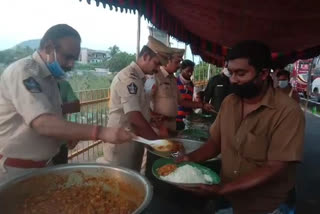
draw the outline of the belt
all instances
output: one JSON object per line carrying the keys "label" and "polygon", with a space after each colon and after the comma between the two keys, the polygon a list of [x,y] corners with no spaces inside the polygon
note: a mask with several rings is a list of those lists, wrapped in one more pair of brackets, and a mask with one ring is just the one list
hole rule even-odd
{"label": "belt", "polygon": [[[12,158],[7,158],[4,163],[6,165],[11,167],[20,168],[42,168],[47,166],[47,164],[48,160],[44,161],[36,161],[20,159]],[[3,155],[0,154],[0,159],[3,158]]]}
{"label": "belt", "polygon": [[[174,121],[176,120],[176,116],[172,117],[163,115],[156,113],[152,112],[154,113],[151,113],[151,121],[156,121],[160,122],[161,120],[161,122],[166,121]],[[159,116],[159,118],[157,118],[155,117]],[[153,119],[153,117],[156,118],[157,119]]]}
{"label": "belt", "polygon": [[163,119],[165,121],[170,121],[174,120],[175,122],[176,118],[177,117],[172,117],[164,116]]}

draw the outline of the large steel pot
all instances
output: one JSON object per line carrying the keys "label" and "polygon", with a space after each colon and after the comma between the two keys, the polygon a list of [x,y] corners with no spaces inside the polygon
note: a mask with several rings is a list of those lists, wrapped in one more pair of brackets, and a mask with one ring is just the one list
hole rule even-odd
{"label": "large steel pot", "polygon": [[135,214],[141,213],[148,205],[152,198],[153,192],[152,187],[148,180],[145,177],[134,171],[124,168],[98,164],[68,164],[40,169],[33,172],[17,178],[7,183],[2,184],[0,187],[0,213],[8,213],[12,214],[17,213],[26,198],[31,195],[44,193],[57,187],[63,185],[66,187],[76,184],[81,185],[83,184],[83,177],[88,178],[108,178],[113,179],[118,182],[128,184],[132,190],[126,197],[128,196],[135,200],[135,195],[138,194],[144,198],[139,207],[135,210]]}

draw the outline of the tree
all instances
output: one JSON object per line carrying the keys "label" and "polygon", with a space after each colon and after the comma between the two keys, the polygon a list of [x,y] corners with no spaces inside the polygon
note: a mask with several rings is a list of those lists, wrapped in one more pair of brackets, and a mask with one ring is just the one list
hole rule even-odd
{"label": "tree", "polygon": [[104,67],[104,65],[101,61],[101,63],[94,63],[82,64],[78,62],[76,62],[74,67],[73,70],[84,70],[86,71],[95,70],[95,68],[100,68]]}
{"label": "tree", "polygon": [[3,65],[8,65],[15,61],[28,56],[32,54],[34,51],[34,50],[27,46],[28,47],[22,47],[18,46],[15,48],[9,49],[2,51],[0,51],[0,63],[5,64]]}
{"label": "tree", "polygon": [[283,69],[289,70],[287,71],[292,72],[294,67],[294,65],[293,64],[289,64]]}
{"label": "tree", "polygon": [[15,61],[28,56],[33,55],[31,54],[35,51],[34,50],[27,46],[25,47],[18,46],[16,47],[11,49],[3,50],[5,51],[0,51],[0,74],[4,71],[7,66]]}
{"label": "tree", "polygon": [[118,72],[127,66],[133,61],[135,61],[136,57],[135,54],[131,54],[124,52],[120,52],[116,54],[110,59],[105,63],[105,65],[109,70],[111,72]]}
{"label": "tree", "polygon": [[105,88],[109,88],[114,75],[98,75],[88,71],[87,72],[83,71],[82,71],[81,75],[79,74],[74,74],[70,77],[68,79],[74,91],[92,90],[97,89]]}
{"label": "tree", "polygon": [[[197,81],[207,80],[208,78],[208,74],[209,64],[205,62],[201,61],[200,63],[195,66],[194,73],[194,80]],[[209,77],[211,77],[215,75],[220,73],[222,69],[222,68],[216,66],[211,64],[210,67],[209,73]]]}
{"label": "tree", "polygon": [[120,50],[118,46],[117,45],[113,45],[113,46],[108,48],[108,51],[110,58],[114,57],[116,54],[120,52]]}

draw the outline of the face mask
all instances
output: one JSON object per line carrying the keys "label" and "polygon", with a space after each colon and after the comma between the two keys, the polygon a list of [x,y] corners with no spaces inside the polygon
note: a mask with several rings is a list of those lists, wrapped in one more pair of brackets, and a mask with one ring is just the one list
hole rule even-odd
{"label": "face mask", "polygon": [[247,83],[240,85],[236,84],[232,84],[231,87],[232,92],[238,96],[244,98],[249,99],[255,97],[260,94],[261,88],[257,86],[254,82],[256,78],[254,78],[254,79]]}
{"label": "face mask", "polygon": [[54,61],[50,63],[49,62],[49,55],[47,55],[47,66],[49,70],[54,77],[58,79],[63,79],[65,76],[65,72],[61,67],[58,61],[57,62],[56,52],[54,49]]}
{"label": "face mask", "polygon": [[279,80],[278,83],[279,87],[282,88],[286,88],[288,85],[288,80]]}
{"label": "face mask", "polygon": [[231,76],[231,75],[228,69],[225,67],[225,69],[224,67],[222,71],[224,75],[230,78]]}

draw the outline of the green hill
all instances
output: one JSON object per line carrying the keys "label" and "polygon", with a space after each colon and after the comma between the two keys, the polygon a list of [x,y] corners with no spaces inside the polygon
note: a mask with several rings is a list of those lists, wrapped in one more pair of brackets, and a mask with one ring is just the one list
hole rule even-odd
{"label": "green hill", "polygon": [[20,43],[13,47],[13,48],[20,47],[24,48],[27,47],[32,48],[30,49],[34,50],[38,48],[40,43],[40,39],[32,39],[34,40],[30,40],[24,41]]}

